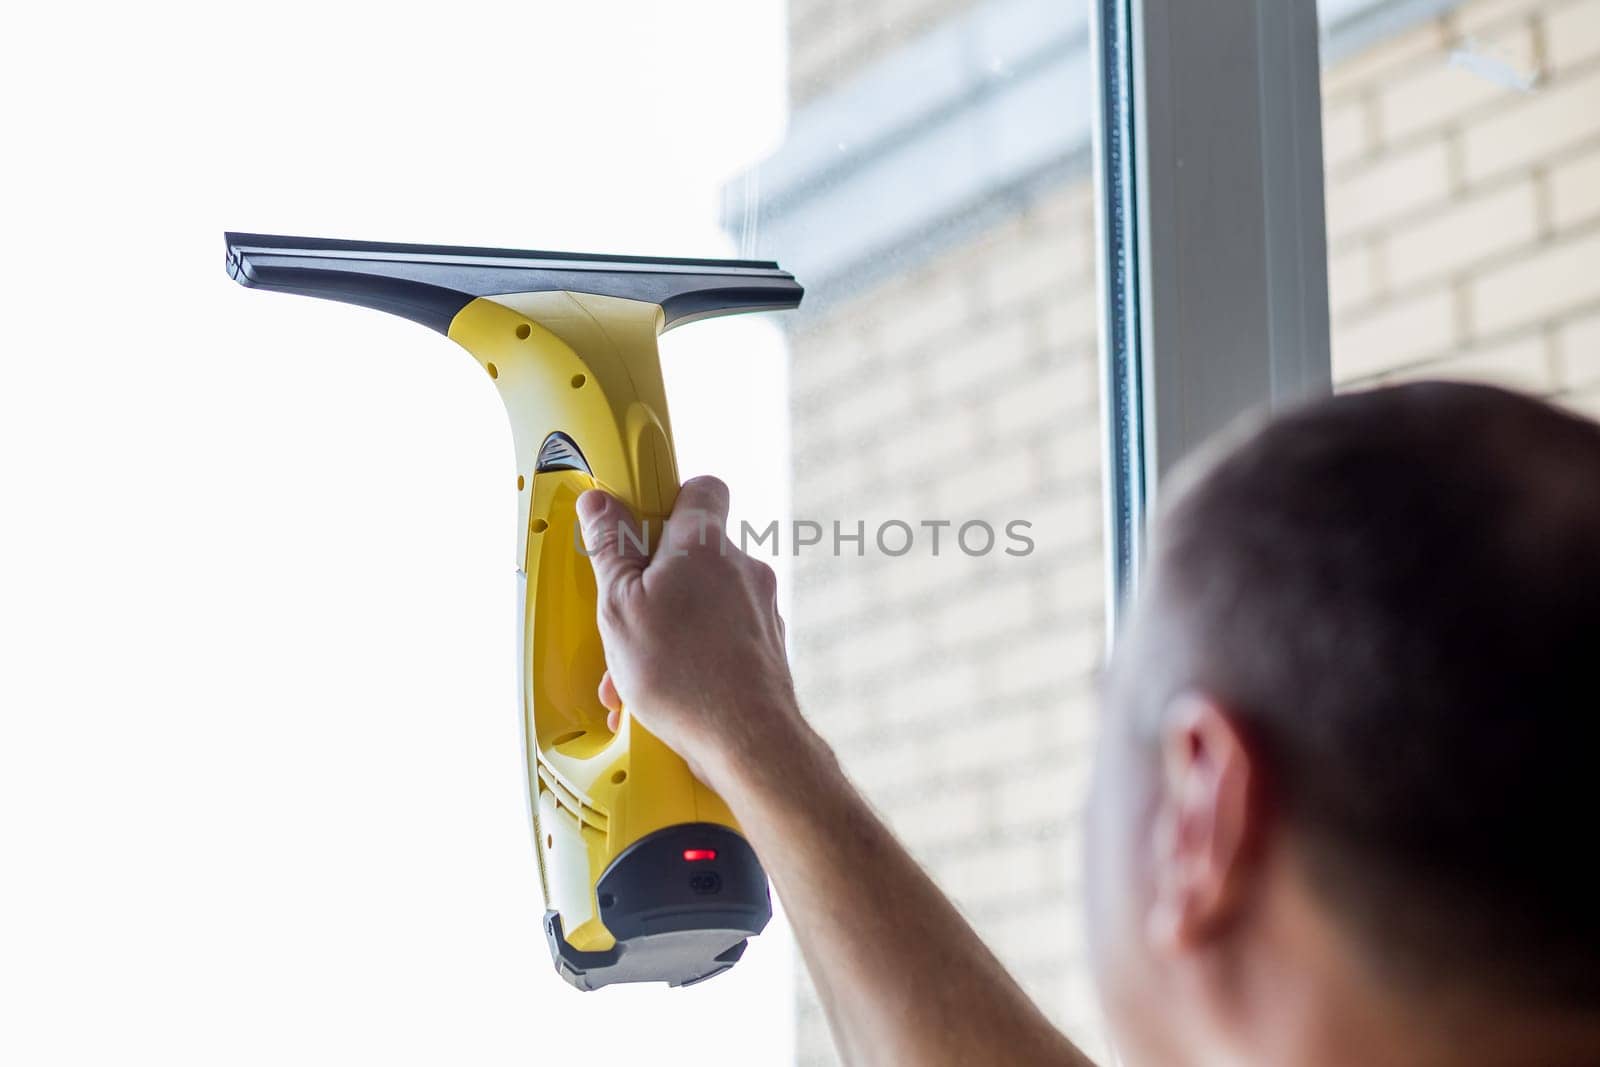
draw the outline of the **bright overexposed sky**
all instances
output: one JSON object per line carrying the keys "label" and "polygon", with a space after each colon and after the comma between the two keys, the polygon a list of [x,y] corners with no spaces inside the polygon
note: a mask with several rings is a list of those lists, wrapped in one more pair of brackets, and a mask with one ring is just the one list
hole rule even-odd
{"label": "bright overexposed sky", "polygon": [[[661,255],[735,255],[715,223],[719,183],[781,140],[784,114],[783,13],[780,0],[323,3],[30,5],[10,15],[0,58],[5,103],[0,427],[0,1063],[779,1064],[790,1060],[793,946],[778,920],[733,971],[697,988],[629,987],[581,995],[557,979],[548,957],[518,749],[513,608],[514,474],[508,428],[493,387],[474,362],[437,333],[373,311],[239,288],[224,273],[222,230]],[[771,321],[730,319],[690,325],[663,340],[683,472],[717,471],[733,484],[736,513],[768,518],[787,507],[783,344]]]}

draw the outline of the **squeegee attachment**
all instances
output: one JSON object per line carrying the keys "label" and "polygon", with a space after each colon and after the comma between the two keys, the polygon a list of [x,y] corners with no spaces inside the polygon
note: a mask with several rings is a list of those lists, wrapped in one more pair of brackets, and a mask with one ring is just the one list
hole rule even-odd
{"label": "squeegee attachment", "polygon": [[587,990],[623,982],[695,983],[732,967],[772,915],[765,873],[724,801],[691,774],[686,763],[625,712],[614,732],[596,693],[606,666],[596,622],[596,584],[576,527],[576,500],[590,488],[604,488],[627,504],[649,532],[658,533],[676,498],[679,480],[657,348],[658,334],[672,326],[710,316],[797,307],[804,290],[771,262],[609,256],[228,233],[226,237],[228,274],[245,286],[341,301],[400,315],[445,334],[472,354],[497,389],[511,421],[516,467],[521,698],[529,797],[546,908],[543,927],[556,969],[571,985]]}
{"label": "squeegee attachment", "polygon": [[762,261],[609,256],[558,252],[359,241],[236,233],[227,233],[227,271],[245,286],[341,301],[393,313],[447,334],[453,318],[475,298],[539,292],[563,291],[634,300],[661,307],[665,328],[702,318],[744,312],[791,309],[797,307],[804,290],[774,263]]}

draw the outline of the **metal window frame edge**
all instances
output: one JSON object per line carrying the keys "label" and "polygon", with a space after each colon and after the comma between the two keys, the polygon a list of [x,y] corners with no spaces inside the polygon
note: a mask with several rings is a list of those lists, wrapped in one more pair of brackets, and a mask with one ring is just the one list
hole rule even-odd
{"label": "metal window frame edge", "polygon": [[1096,78],[1094,170],[1098,187],[1107,577],[1108,642],[1113,642],[1145,568],[1146,529],[1164,481],[1180,461],[1243,414],[1279,408],[1331,390],[1326,238],[1322,168],[1319,32],[1316,0],[1093,0],[1092,38]]}

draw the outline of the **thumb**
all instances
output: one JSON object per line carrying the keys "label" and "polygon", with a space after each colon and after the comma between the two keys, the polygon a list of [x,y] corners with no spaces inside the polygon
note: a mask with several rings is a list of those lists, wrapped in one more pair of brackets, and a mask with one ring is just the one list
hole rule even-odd
{"label": "thumb", "polygon": [[588,490],[578,497],[577,510],[586,549],[594,570],[600,599],[613,596],[631,583],[638,580],[649,560],[645,537],[629,509],[613,496],[601,490]]}

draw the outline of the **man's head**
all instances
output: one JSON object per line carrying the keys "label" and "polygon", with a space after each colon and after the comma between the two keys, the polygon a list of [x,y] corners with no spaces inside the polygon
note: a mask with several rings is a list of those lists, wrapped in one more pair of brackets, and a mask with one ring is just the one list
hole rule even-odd
{"label": "man's head", "polygon": [[1090,828],[1091,934],[1109,1014],[1131,1052],[1174,1053],[1152,1045],[1153,1026],[1188,1012],[1189,1039],[1237,1043],[1252,1014],[1315,986],[1349,986],[1350,1002],[1474,1005],[1550,1018],[1582,1018],[1600,1010],[1600,898],[1591,871],[1600,802],[1600,427],[1533,400],[1487,387],[1426,383],[1336,397],[1298,410],[1201,459],[1178,479],[1153,540],[1151,578],[1110,673],[1107,722]]}

